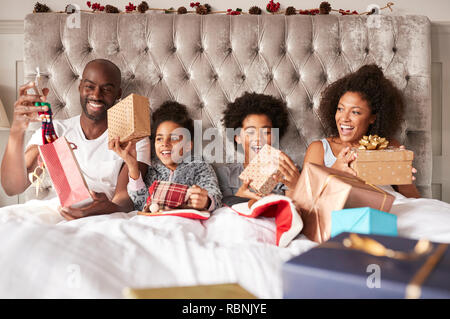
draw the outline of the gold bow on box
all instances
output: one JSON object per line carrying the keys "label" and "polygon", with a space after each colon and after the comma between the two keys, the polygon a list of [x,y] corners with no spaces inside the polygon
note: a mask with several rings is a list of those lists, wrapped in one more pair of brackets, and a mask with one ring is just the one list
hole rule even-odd
{"label": "gold bow on box", "polygon": [[388,147],[389,141],[385,138],[379,137],[379,136],[375,134],[376,135],[363,136],[363,138],[359,141],[360,147],[359,145],[359,149],[374,150],[378,150],[385,149]]}

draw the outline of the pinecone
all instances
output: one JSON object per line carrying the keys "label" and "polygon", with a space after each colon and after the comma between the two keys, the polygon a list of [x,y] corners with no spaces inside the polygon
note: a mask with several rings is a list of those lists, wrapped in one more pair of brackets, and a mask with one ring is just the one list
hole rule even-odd
{"label": "pinecone", "polygon": [[105,8],[106,13],[119,13],[119,11],[117,7],[110,5],[106,5]]}
{"label": "pinecone", "polygon": [[291,6],[287,8],[285,12],[286,17],[288,15],[293,15],[297,14],[296,9],[292,6]]}
{"label": "pinecone", "polygon": [[319,8],[320,10],[320,14],[329,14],[331,11],[331,5],[329,3],[324,1],[324,2],[321,3]]}
{"label": "pinecone", "polygon": [[252,6],[249,10],[249,14],[256,15],[261,15],[262,11],[258,6]]}
{"label": "pinecone", "polygon": [[196,13],[201,15],[205,15],[208,14],[208,9],[205,5],[201,5],[196,7]]}
{"label": "pinecone", "polygon": [[187,13],[187,9],[183,6],[182,6],[178,8],[177,13],[180,14],[185,14]]}
{"label": "pinecone", "polygon": [[64,11],[66,12],[64,13],[71,14],[76,12],[76,8],[72,5],[70,4],[66,6]]}
{"label": "pinecone", "polygon": [[204,5],[207,9],[207,10],[208,15],[211,11],[211,6],[209,4],[205,3]]}
{"label": "pinecone", "polygon": [[50,11],[50,9],[47,5],[39,3],[40,2],[37,2],[34,7],[34,8],[33,12],[35,13],[48,12]]}
{"label": "pinecone", "polygon": [[149,8],[149,6],[146,1],[142,1],[138,6],[137,8],[140,13],[145,13]]}

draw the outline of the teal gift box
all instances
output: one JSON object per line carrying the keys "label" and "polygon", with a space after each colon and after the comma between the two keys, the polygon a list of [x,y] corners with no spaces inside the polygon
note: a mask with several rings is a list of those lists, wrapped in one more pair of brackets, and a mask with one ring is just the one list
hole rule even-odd
{"label": "teal gift box", "polygon": [[370,234],[392,236],[397,236],[397,216],[392,214],[381,211],[368,207],[359,208],[345,209],[337,211],[332,211],[332,218],[331,237],[334,237],[343,232],[350,232],[364,234]]}

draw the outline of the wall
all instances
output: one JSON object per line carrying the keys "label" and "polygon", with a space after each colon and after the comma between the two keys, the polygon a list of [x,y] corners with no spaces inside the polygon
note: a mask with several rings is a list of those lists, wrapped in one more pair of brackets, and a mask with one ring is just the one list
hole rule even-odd
{"label": "wall", "polygon": [[[416,14],[428,16],[432,22],[432,68],[433,128],[432,132],[433,144],[433,198],[440,199],[450,203],[450,166],[446,163],[450,163],[450,92],[449,88],[450,80],[450,19],[450,0],[434,0],[430,3],[425,3],[421,0],[396,0],[391,13],[389,9],[383,10],[383,14],[393,14],[397,15]],[[17,0],[15,1],[2,1],[2,9],[0,13],[0,75],[0,97],[4,104],[10,123],[12,119],[13,105],[16,99],[18,87],[23,83],[22,55],[23,47],[23,20],[26,15],[32,12],[36,0]],[[211,5],[213,10],[224,10],[239,7],[246,11],[252,6],[256,5],[263,9],[268,2],[259,0],[252,1],[230,0],[226,2],[216,0],[206,2]],[[376,1],[328,0],[334,9],[349,9],[364,12],[369,4],[377,4],[383,7],[388,1]],[[41,3],[45,3],[54,11],[63,11],[67,3],[74,3],[80,5],[81,9],[89,10],[84,0],[74,0],[65,2],[60,0],[40,0]],[[168,0],[152,0],[148,2],[152,8],[163,8],[184,6],[188,8],[191,1]],[[279,0],[282,8],[292,5],[298,9],[317,8],[321,1],[303,0],[300,5],[298,1],[289,0],[283,1]],[[23,195],[10,197],[6,196],[0,186],[0,206],[23,202],[27,196]],[[130,0],[111,0],[107,1],[93,0],[90,2],[100,2],[104,5],[111,4],[123,11]],[[8,139],[8,130],[0,129],[0,153],[2,155]],[[137,6],[141,1],[132,1]]]}

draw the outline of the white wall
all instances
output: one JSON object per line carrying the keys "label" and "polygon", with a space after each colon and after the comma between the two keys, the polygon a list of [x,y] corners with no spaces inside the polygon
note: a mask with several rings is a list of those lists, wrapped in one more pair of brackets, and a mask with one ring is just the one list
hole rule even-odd
{"label": "white wall", "polygon": [[[417,14],[428,16],[432,22],[432,61],[433,133],[433,197],[450,203],[450,137],[450,54],[450,0],[395,0],[392,13],[388,9],[383,10],[383,14],[392,14],[398,15]],[[37,0],[0,0],[1,7],[0,16],[0,97],[4,104],[11,123],[13,104],[17,96],[17,89],[23,82],[23,18],[32,11]],[[212,0],[204,2],[211,4],[213,10],[224,10],[239,7],[246,11],[252,6],[256,5],[263,9],[269,1],[254,0],[232,0],[224,1]],[[334,9],[349,9],[361,12],[365,10],[369,4],[377,4],[382,7],[389,1],[353,0],[328,0]],[[185,6],[189,9],[189,3],[194,0],[151,0],[147,1],[152,8],[163,8]],[[60,0],[38,0],[42,3],[46,3],[53,11],[63,11],[68,2],[80,5],[81,9],[88,9],[85,0],[64,1]],[[292,5],[299,9],[317,8],[321,1],[309,0],[296,1],[292,0],[279,1],[282,8]],[[0,186],[0,207],[6,205],[25,201],[26,195],[7,197]],[[142,1],[120,0],[111,0],[107,1],[91,0],[91,2],[99,2],[103,5],[109,4],[117,6],[121,11],[130,1],[137,5]],[[2,156],[8,137],[9,131],[0,129],[0,155]]]}

